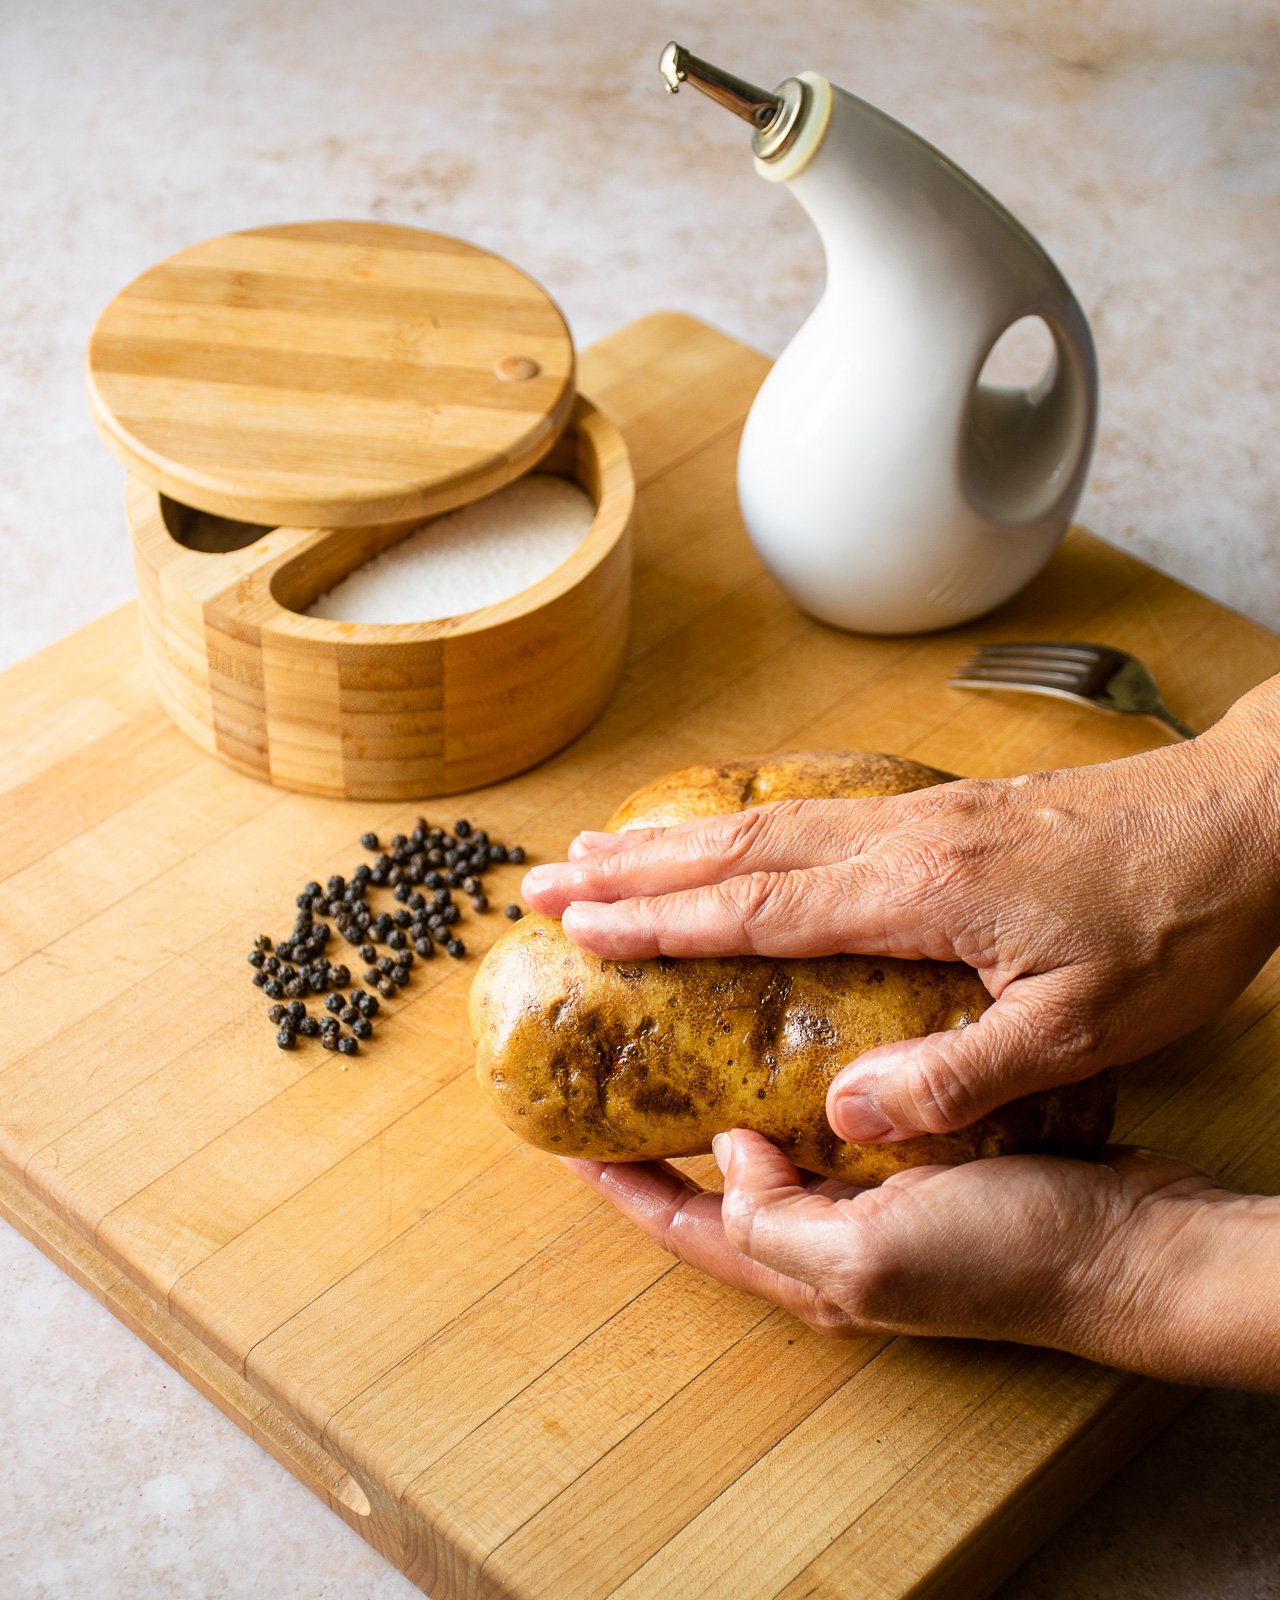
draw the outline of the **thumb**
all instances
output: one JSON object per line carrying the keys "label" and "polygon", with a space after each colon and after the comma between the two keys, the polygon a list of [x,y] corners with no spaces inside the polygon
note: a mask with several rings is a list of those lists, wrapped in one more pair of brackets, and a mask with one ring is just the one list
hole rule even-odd
{"label": "thumb", "polygon": [[843,1260],[855,1225],[827,1195],[816,1193],[801,1182],[801,1174],[783,1153],[757,1133],[741,1129],[716,1135],[712,1150],[724,1176],[722,1219],[726,1237],[737,1250],[758,1263],[820,1290]]}
{"label": "thumb", "polygon": [[829,1123],[839,1137],[853,1143],[891,1142],[925,1134],[945,1134],[965,1127],[999,1107],[1035,1091],[1078,1080],[1106,1063],[1076,1030],[1063,1026],[1062,1017],[1076,1012],[1064,994],[1060,975],[1047,974],[1016,981],[978,1020],[967,1027],[876,1047],[841,1070],[829,1085],[826,1106]]}

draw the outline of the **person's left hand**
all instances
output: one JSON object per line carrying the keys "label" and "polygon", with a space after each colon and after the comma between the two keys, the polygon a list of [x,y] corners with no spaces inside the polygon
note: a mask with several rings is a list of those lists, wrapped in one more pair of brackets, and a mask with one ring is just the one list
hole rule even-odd
{"label": "person's left hand", "polygon": [[1197,1168],[1157,1152],[1116,1146],[1099,1164],[1037,1156],[1001,1157],[958,1166],[917,1168],[893,1176],[878,1188],[861,1189],[803,1174],[766,1139],[747,1130],[717,1135],[714,1154],[725,1176],[724,1196],[699,1189],[668,1163],[610,1164],[561,1158],[647,1234],[677,1256],[726,1283],[774,1302],[817,1329],[838,1334],[908,1333],[1006,1339],[1070,1350],[1090,1358],[1184,1381],[1213,1381],[1213,1358],[1184,1346],[1172,1311],[1183,1283],[1187,1239],[1206,1245],[1220,1201],[1237,1202]]}

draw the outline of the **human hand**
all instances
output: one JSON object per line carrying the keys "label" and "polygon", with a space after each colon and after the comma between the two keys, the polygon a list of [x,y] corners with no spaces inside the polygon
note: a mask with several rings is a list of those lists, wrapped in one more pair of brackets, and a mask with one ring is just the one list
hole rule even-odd
{"label": "human hand", "polygon": [[724,1195],[701,1190],[668,1163],[608,1164],[561,1158],[664,1249],[720,1280],[777,1304],[819,1330],[844,1335],[907,1333],[1010,1340],[1056,1348],[1177,1381],[1280,1388],[1280,1298],[1272,1265],[1280,1238],[1280,1203],[1229,1194],[1193,1166],[1149,1150],[1114,1148],[1097,1164],[1050,1157],[999,1157],[958,1166],[910,1169],[866,1190],[805,1176],[762,1136],[740,1130],[716,1136],[715,1156],[725,1175]]}
{"label": "human hand", "polygon": [[1196,741],[1109,764],[998,781],[962,781],[890,798],[790,802],[636,834],[579,836],[565,864],[535,868],[525,878],[524,895],[534,909],[562,917],[566,933],[588,951],[614,959],[731,954],[811,956],[842,952],[963,961],[976,968],[996,1002],[969,1028],[879,1047],[843,1068],[830,1087],[827,1116],[839,1137],[861,1143],[955,1130],[1022,1094],[1070,1082],[1164,1045],[1208,1019],[1242,991],[1280,939],[1280,809],[1273,791],[1271,740],[1259,738],[1257,708],[1244,706]]}

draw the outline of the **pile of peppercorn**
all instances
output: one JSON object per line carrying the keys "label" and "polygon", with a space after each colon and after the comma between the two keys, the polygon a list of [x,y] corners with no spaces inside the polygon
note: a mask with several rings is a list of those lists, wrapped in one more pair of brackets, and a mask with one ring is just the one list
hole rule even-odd
{"label": "pile of peppercorn", "polygon": [[[409,983],[415,960],[433,959],[438,944],[455,960],[466,956],[466,946],[454,931],[462,915],[452,891],[461,890],[476,913],[490,910],[483,879],[493,865],[521,864],[527,859],[521,846],[504,846],[463,818],[448,832],[418,817],[411,834],[395,834],[384,850],[375,832],[364,833],[360,842],[376,859],[356,866],[349,877],[331,875],[324,886],[313,879],[296,897],[297,913],[291,933],[279,941],[260,934],[248,956],[254,982],[273,1002],[268,1011],[280,1049],[294,1049],[299,1038],[319,1037],[323,1048],[353,1057],[361,1042],[372,1038],[381,999],[390,999]],[[330,961],[324,953],[334,932],[359,952],[366,988],[352,987],[349,966]],[[388,889],[402,909],[375,913],[369,901],[372,890]],[[304,1002],[311,996],[325,995],[325,1017],[311,1017]],[[519,905],[509,904],[504,914],[513,921],[522,915]]]}

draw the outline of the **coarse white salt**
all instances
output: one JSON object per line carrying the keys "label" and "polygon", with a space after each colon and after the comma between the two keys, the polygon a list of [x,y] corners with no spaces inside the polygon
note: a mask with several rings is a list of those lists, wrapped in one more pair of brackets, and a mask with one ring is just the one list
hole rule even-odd
{"label": "coarse white salt", "polygon": [[579,486],[550,474],[534,472],[490,495],[435,519],[361,565],[309,606],[308,615],[362,623],[402,623],[447,618],[510,598],[545,577],[570,556],[587,534],[596,513],[592,500]]}

